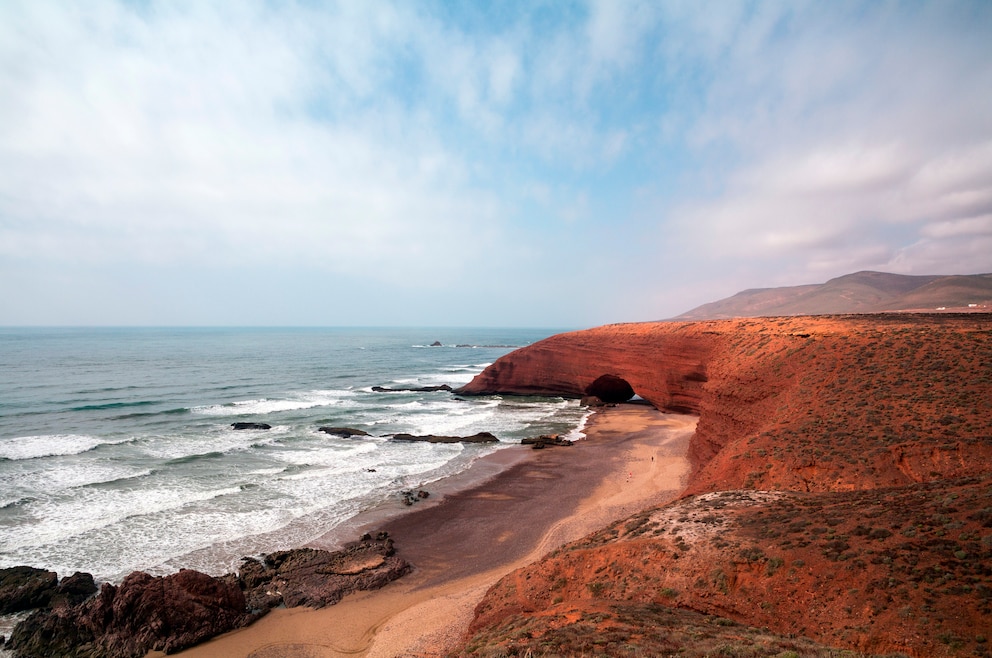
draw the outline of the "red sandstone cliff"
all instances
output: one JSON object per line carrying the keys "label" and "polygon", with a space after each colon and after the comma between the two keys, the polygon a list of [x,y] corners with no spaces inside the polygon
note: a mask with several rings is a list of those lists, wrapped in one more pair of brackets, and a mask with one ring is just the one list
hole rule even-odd
{"label": "red sandstone cliff", "polygon": [[579,396],[600,374],[612,374],[629,381],[635,392],[661,410],[695,413],[701,417],[690,450],[695,470],[688,492],[746,488],[802,490],[849,490],[905,484],[984,473],[992,460],[992,315],[888,315],[830,316],[612,325],[557,335],[502,357],[458,392],[464,394],[510,393]]}
{"label": "red sandstone cliff", "polygon": [[673,653],[711,655],[698,638],[721,638],[715,648],[735,646],[748,655],[770,655],[786,649],[804,655],[836,655],[831,650],[790,639],[797,634],[826,645],[876,653],[899,651],[912,656],[989,655],[992,637],[992,320],[990,314],[833,316],[615,325],[555,336],[503,357],[460,391],[464,393],[530,393],[578,395],[602,373],[620,376],[655,407],[700,415],[690,450],[694,470],[682,501],[642,513],[562,549],[498,582],[480,604],[472,634],[459,655],[483,655],[496,647],[512,652]]}

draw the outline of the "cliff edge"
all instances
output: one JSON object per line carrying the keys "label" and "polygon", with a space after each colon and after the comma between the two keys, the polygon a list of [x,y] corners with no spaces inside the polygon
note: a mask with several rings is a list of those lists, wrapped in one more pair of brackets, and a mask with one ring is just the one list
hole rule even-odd
{"label": "cliff edge", "polygon": [[[718,629],[723,642],[739,642],[744,655],[761,655],[797,634],[828,647],[915,656],[991,655],[992,612],[992,315],[972,313],[817,316],[614,325],[558,335],[504,356],[459,391],[464,394],[511,393],[578,396],[601,374],[618,376],[658,409],[696,414],[700,419],[689,450],[694,469],[681,501],[631,517],[503,578],[480,603],[463,655],[479,655],[493,649],[540,652],[598,651],[609,636],[608,656],[689,648],[670,633],[647,627],[676,613],[702,614],[690,621],[700,634]],[[800,645],[791,650],[806,655],[831,655],[831,649]]]}

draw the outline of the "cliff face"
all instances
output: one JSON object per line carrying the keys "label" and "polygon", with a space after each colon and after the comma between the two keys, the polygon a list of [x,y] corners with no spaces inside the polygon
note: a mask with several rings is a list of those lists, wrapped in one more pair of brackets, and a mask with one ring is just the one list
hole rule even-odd
{"label": "cliff face", "polygon": [[695,653],[699,638],[720,637],[720,647],[733,647],[737,655],[773,655],[783,650],[806,655],[836,655],[836,651],[792,641],[796,632],[816,643],[875,653],[897,652],[914,656],[990,655],[992,600],[992,315],[826,316],[612,326],[560,335],[503,357],[462,390],[466,393],[533,393],[577,395],[598,375],[609,373],[626,379],[636,392],[662,410],[686,410],[700,417],[690,448],[694,468],[682,500],[641,513],[561,549],[499,581],[477,607],[473,632],[460,655],[486,655],[497,646],[509,652],[607,653],[613,655]]}
{"label": "cliff face", "polygon": [[811,491],[841,491],[919,483],[941,478],[982,474],[992,459],[992,315],[909,315],[887,314],[870,316],[831,316],[613,325],[557,335],[502,357],[459,391],[463,394],[509,393],[578,396],[601,374],[612,374],[629,381],[635,392],[661,410],[693,413],[701,417],[689,451],[695,468],[687,493],[742,488]]}

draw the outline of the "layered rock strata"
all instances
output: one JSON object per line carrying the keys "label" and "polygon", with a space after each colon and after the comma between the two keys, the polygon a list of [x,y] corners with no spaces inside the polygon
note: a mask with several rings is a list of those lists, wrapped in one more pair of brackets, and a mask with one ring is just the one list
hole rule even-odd
{"label": "layered rock strata", "polygon": [[[806,655],[836,655],[836,648],[914,656],[990,655],[992,612],[992,396],[992,315],[886,314],[617,325],[556,336],[501,358],[458,393],[512,393],[577,396],[603,373],[620,378],[659,409],[700,415],[689,451],[694,466],[682,501],[635,515],[503,578],[479,605],[472,633],[457,655],[583,651],[608,655],[692,653],[699,645],[642,625],[668,609],[717,615],[716,626],[736,628],[734,641],[753,655],[773,655],[775,646]],[[787,645],[796,633],[828,646]],[[692,622],[703,634],[711,619]]]}
{"label": "layered rock strata", "polygon": [[609,374],[629,382],[633,391],[660,410],[698,414],[700,419],[689,450],[694,469],[688,492],[743,488],[769,488],[799,490],[846,490],[917,483],[939,478],[981,474],[992,461],[992,443],[987,439],[992,409],[992,316],[883,314],[612,325],[554,336],[502,357],[456,393],[463,395],[503,394],[581,396],[600,375]]}

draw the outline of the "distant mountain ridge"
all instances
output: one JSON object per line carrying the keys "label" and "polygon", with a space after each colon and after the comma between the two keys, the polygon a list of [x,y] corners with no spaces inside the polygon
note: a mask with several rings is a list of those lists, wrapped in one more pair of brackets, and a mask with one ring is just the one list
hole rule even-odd
{"label": "distant mountain ridge", "polygon": [[992,274],[912,276],[871,271],[862,271],[828,280],[826,283],[784,287],[745,290],[727,298],[702,305],[674,318],[678,320],[698,320],[749,317],[892,312],[899,311],[976,310],[992,312]]}

